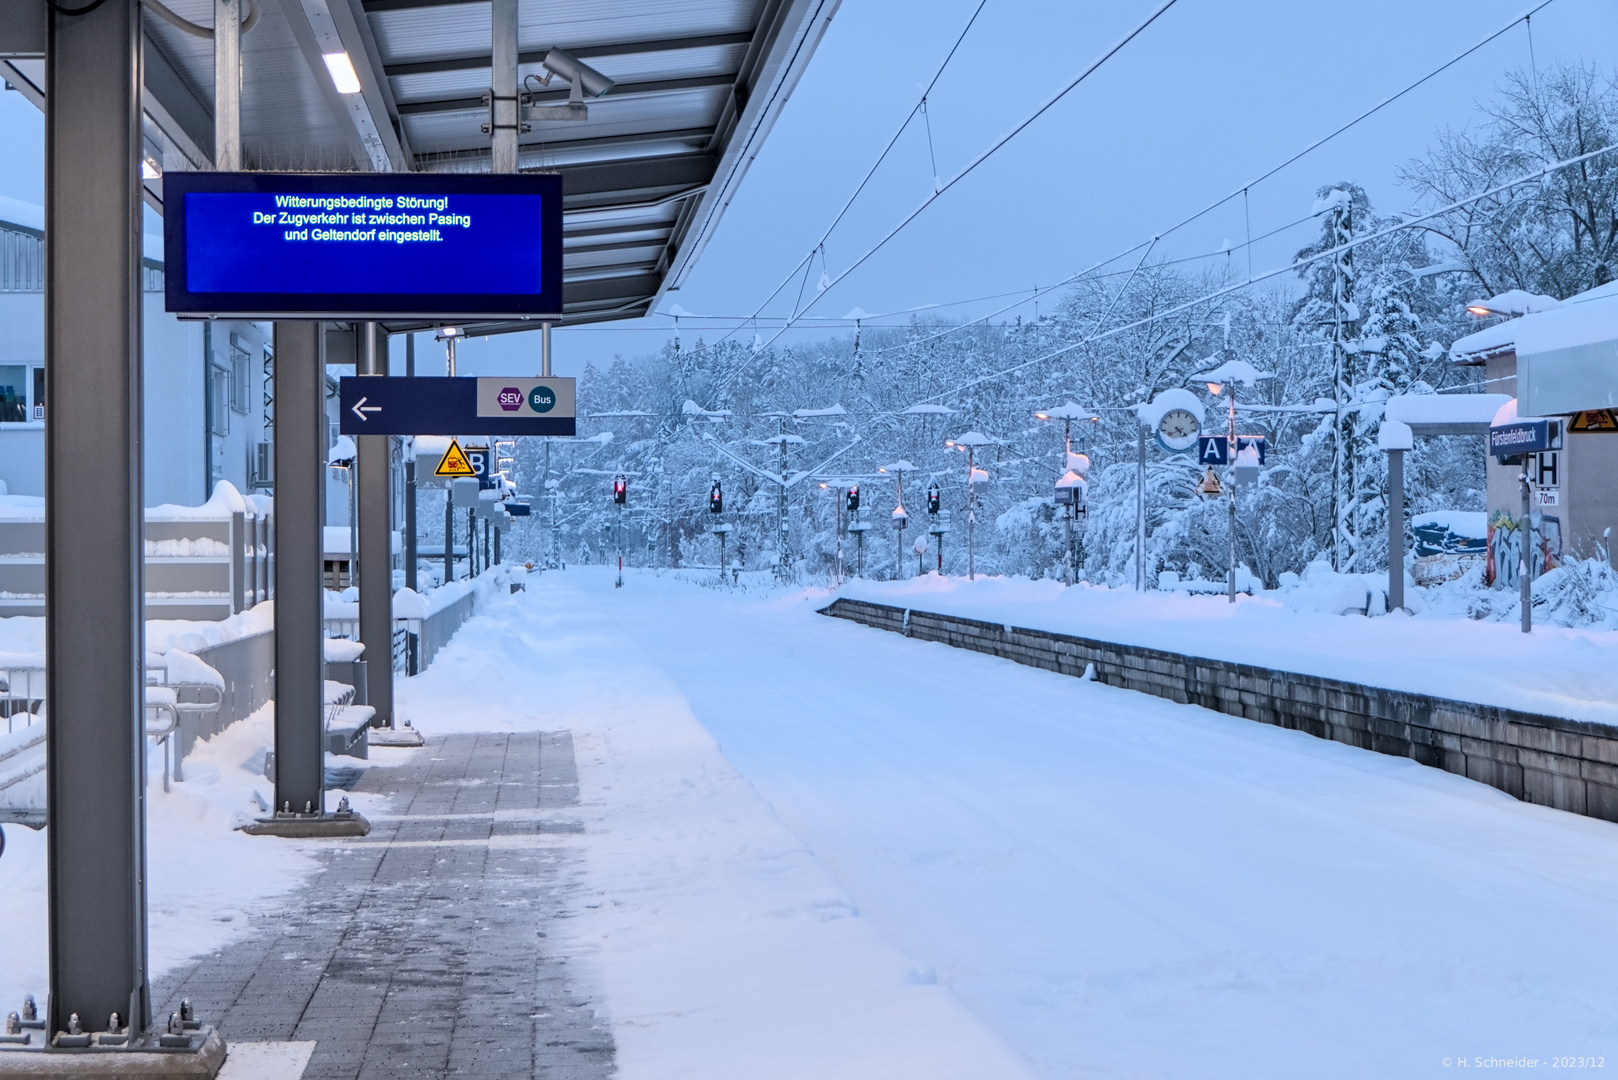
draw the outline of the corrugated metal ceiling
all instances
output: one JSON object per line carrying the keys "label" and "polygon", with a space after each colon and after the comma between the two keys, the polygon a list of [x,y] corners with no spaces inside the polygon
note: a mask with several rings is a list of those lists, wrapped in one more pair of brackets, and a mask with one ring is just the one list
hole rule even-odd
{"label": "corrugated metal ceiling", "polygon": [[[559,46],[618,82],[607,96],[589,101],[586,122],[530,122],[519,140],[519,169],[559,171],[564,183],[564,306],[568,323],[642,315],[687,274],[805,67],[840,0],[518,0],[519,78],[535,106],[566,102],[567,83],[537,84],[544,52]],[[492,47],[489,0],[245,0],[259,9],[257,22],[244,37],[241,133],[244,168],[281,171],[489,171],[488,104]],[[209,36],[189,33],[147,11],[145,56],[147,152],[169,171],[212,167],[213,46]],[[336,45],[348,53],[361,79],[360,94],[339,95],[321,57]],[[204,28],[213,23],[213,0],[163,0],[177,15]],[[6,68],[39,104],[44,90],[36,60],[13,59]],[[475,333],[528,327],[492,325],[467,328]]]}

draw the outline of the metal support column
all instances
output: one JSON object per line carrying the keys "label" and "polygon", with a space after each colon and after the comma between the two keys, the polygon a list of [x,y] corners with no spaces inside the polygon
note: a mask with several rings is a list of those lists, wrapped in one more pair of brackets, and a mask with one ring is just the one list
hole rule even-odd
{"label": "metal support column", "polygon": [[328,436],[325,410],[325,326],[319,322],[275,322],[274,394],[276,415],[275,462],[275,661],[273,677],[275,755],[273,815],[242,828],[251,835],[308,836],[365,835],[370,823],[343,808],[329,816],[324,809],[324,758],[325,754],[323,532]]}
{"label": "metal support column", "polygon": [[1138,429],[1137,490],[1135,553],[1135,587],[1137,591],[1145,591],[1145,558],[1146,536],[1145,491],[1146,463],[1146,429],[1144,424],[1137,424]]}
{"label": "metal support column", "polygon": [[413,591],[419,591],[417,523],[416,490],[416,464],[413,457],[404,462],[404,542],[405,586]]}
{"label": "metal support column", "polygon": [[521,125],[518,92],[518,0],[491,0],[491,90],[490,131],[492,142],[491,171],[496,174],[517,173],[518,134]]}
{"label": "metal support column", "polygon": [[220,171],[239,171],[241,167],[240,120],[241,78],[242,74],[240,46],[241,0],[214,0],[214,74],[215,170]]}
{"label": "metal support column", "polygon": [[1388,571],[1388,608],[1390,612],[1404,609],[1404,450],[1393,449],[1387,451],[1388,517],[1387,547]]}
{"label": "metal support column", "polygon": [[370,823],[341,807],[337,814],[327,815],[324,806],[324,758],[325,754],[323,532],[328,436],[325,410],[325,326],[320,322],[285,322],[274,325],[275,471],[276,484],[275,657],[273,680],[275,755],[273,815],[242,828],[251,835],[308,836],[366,835]]}
{"label": "metal support column", "polygon": [[144,816],[141,292],[140,97],[142,81],[138,0],[107,0],[73,13],[54,6],[48,16],[46,117],[45,350],[51,417],[46,427],[46,584],[48,879],[49,1034],[65,1030],[74,1013],[86,1031],[105,1031],[114,1011],[137,1032],[150,1024],[146,931]]}
{"label": "metal support column", "polygon": [[275,706],[275,811],[297,813],[322,812],[324,789],[323,649],[322,528],[328,430],[324,410],[325,345],[324,325],[316,322],[277,322],[274,329],[276,362],[274,371],[276,414],[275,466],[277,525],[274,694]]}
{"label": "metal support column", "polygon": [[[419,591],[416,468],[413,450],[404,467],[405,473],[404,511],[405,518],[404,537],[405,585],[413,591]],[[406,334],[405,339],[405,349],[406,377],[414,377],[414,348],[415,334]]]}
{"label": "metal support column", "polygon": [[[357,437],[357,467],[360,583],[359,588],[359,635],[365,649],[368,677],[368,704],[375,708],[374,727],[394,726],[392,666],[392,549],[391,436],[361,435]],[[361,323],[355,328],[361,336],[358,367],[361,377],[382,377],[388,375],[388,345],[385,333],[374,323]]]}
{"label": "metal support column", "polygon": [[444,562],[443,583],[447,584],[455,580],[454,565],[454,509],[451,489],[447,484],[444,489],[445,508],[443,554]]}
{"label": "metal support column", "polygon": [[1529,457],[1524,457],[1522,467],[1523,471],[1519,476],[1521,499],[1521,516],[1518,530],[1520,543],[1520,624],[1522,633],[1530,633],[1532,629],[1532,590],[1531,560],[1533,535],[1531,525],[1531,478],[1529,472]]}

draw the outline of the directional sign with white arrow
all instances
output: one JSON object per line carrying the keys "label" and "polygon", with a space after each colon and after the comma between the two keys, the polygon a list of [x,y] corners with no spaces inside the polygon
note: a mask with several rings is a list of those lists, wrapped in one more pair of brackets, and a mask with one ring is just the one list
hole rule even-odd
{"label": "directional sign with white arrow", "polygon": [[576,432],[576,382],[570,378],[486,378],[351,376],[340,379],[340,432],[349,435],[504,435],[573,436]]}

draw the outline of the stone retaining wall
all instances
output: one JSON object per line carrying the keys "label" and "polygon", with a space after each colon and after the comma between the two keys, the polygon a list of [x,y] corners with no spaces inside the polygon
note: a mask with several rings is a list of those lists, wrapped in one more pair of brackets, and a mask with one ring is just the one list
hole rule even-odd
{"label": "stone retaining wall", "polygon": [[1097,681],[1342,742],[1379,753],[1409,758],[1490,785],[1521,800],[1618,822],[1618,728],[1363,685],[1332,679],[849,599],[838,598],[821,613],[1078,677],[1093,663]]}

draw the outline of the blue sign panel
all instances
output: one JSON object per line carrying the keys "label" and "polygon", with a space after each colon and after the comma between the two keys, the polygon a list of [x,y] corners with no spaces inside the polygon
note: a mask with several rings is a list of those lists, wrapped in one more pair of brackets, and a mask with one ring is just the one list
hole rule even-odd
{"label": "blue sign panel", "polygon": [[[556,386],[556,396],[569,403],[565,410],[556,407],[546,416],[525,409],[491,416],[479,408],[479,383],[493,384],[511,381],[460,377],[396,377],[350,376],[340,379],[340,432],[351,435],[445,435],[574,436],[577,430],[573,407],[574,379],[522,379],[523,384],[542,383]],[[485,393],[498,393],[499,386],[485,385]]]}
{"label": "blue sign panel", "polygon": [[[1198,463],[1205,466],[1224,466],[1231,463],[1228,435],[1199,435],[1198,440]],[[1236,436],[1237,453],[1251,446],[1256,448],[1260,465],[1265,464],[1267,453],[1267,436]]]}
{"label": "blue sign panel", "polygon": [[463,451],[478,481],[479,490],[487,490],[496,487],[495,478],[489,466],[490,454],[488,448],[468,447]]}
{"label": "blue sign panel", "polygon": [[165,279],[168,311],[184,314],[293,318],[410,316],[422,318],[556,318],[562,314],[562,187],[560,175],[181,173],[164,176]]}
{"label": "blue sign panel", "polygon": [[1560,423],[1552,421],[1540,419],[1515,422],[1489,427],[1489,453],[1497,457],[1512,457],[1527,453],[1542,452],[1557,448],[1560,442]]}

